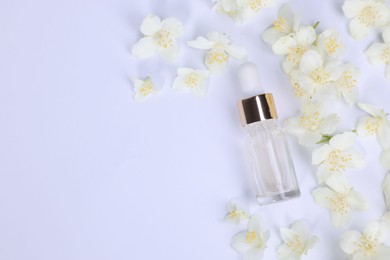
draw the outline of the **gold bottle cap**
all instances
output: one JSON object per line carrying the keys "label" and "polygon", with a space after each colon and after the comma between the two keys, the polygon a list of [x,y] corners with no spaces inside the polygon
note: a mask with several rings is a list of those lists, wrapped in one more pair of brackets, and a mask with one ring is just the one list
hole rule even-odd
{"label": "gold bottle cap", "polygon": [[258,95],[245,99],[238,101],[238,107],[240,114],[241,122],[243,126],[253,123],[269,119],[274,119],[278,118],[278,117],[272,93],[267,93]]}

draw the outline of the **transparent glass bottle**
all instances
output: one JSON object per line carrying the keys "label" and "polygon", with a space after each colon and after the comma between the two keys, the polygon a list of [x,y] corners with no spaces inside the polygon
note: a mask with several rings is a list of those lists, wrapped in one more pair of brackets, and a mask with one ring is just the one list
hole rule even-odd
{"label": "transparent glass bottle", "polygon": [[281,201],[300,196],[300,192],[287,139],[283,131],[278,127],[277,120],[278,117],[272,93],[258,94],[253,93],[264,93],[260,85],[257,67],[252,63],[246,63],[240,67],[239,75],[242,91],[248,97],[239,101],[238,106],[241,122],[247,134],[247,146],[250,168],[250,174],[255,190],[257,200],[260,205],[264,205],[275,202]]}
{"label": "transparent glass bottle", "polygon": [[270,119],[253,123],[246,126],[247,138],[246,142],[248,154],[248,160],[250,167],[250,173],[255,191],[257,200],[260,205],[264,205],[300,196],[300,192],[295,173],[294,167],[286,137],[283,131],[278,128],[276,119]]}

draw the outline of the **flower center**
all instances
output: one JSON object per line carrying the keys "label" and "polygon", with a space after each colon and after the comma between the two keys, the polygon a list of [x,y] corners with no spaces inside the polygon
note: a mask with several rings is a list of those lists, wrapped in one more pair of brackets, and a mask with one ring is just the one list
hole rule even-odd
{"label": "flower center", "polygon": [[278,17],[278,19],[274,21],[274,28],[279,32],[284,33],[288,33],[292,31],[290,27],[287,23],[286,19],[282,17]]}
{"label": "flower center", "polygon": [[379,127],[381,126],[380,121],[380,120],[372,118],[370,118],[365,124],[365,128],[367,132],[371,135],[373,135],[377,134]]}
{"label": "flower center", "polygon": [[287,245],[290,249],[292,251],[301,255],[301,254],[305,254],[307,253],[307,249],[305,248],[305,244],[302,239],[298,234],[296,234],[292,237],[294,238],[288,242]]}
{"label": "flower center", "polygon": [[388,47],[384,49],[382,53],[382,56],[381,56],[384,63],[390,63],[390,47]]}
{"label": "flower center", "polygon": [[353,77],[352,72],[349,68],[348,70],[344,71],[341,79],[340,86],[346,90],[350,92],[355,88],[357,84],[357,80]]}
{"label": "flower center", "polygon": [[331,206],[331,210],[340,214],[345,214],[347,213],[349,208],[346,194],[340,193],[335,193],[335,195],[329,198],[328,198],[330,202]]}
{"label": "flower center", "polygon": [[312,71],[311,76],[314,82],[319,85],[324,85],[328,83],[330,78],[330,75],[324,70],[320,68],[317,68]]}
{"label": "flower center", "polygon": [[171,33],[168,31],[163,29],[155,33],[153,37],[158,46],[159,46],[165,49],[172,47],[173,43],[173,41],[171,37]]}
{"label": "flower center", "polygon": [[329,166],[329,170],[333,172],[340,172],[345,171],[347,167],[347,163],[351,161],[352,159],[351,155],[343,152],[340,150],[335,150],[330,153],[328,161]]}
{"label": "flower center", "polygon": [[302,45],[298,45],[294,47],[292,47],[290,48],[288,53],[287,55],[287,59],[291,62],[297,65],[300,63],[302,57],[306,50]]}
{"label": "flower center", "polygon": [[249,0],[248,4],[249,8],[256,12],[259,12],[262,8],[263,7],[265,6],[263,2],[263,0]]}
{"label": "flower center", "polygon": [[207,53],[206,58],[206,64],[217,64],[221,65],[227,62],[229,58],[229,56],[222,50],[215,50]]}
{"label": "flower center", "polygon": [[304,96],[305,91],[304,90],[301,86],[299,82],[297,81],[296,81],[291,85],[293,85],[293,89],[294,93],[297,97],[301,97]]}
{"label": "flower center", "polygon": [[148,82],[144,84],[139,90],[139,91],[143,96],[147,96],[151,94],[153,91],[153,87],[152,83]]}
{"label": "flower center", "polygon": [[300,121],[300,126],[307,129],[311,131],[315,131],[319,128],[321,121],[322,120],[318,111],[316,111],[316,112],[310,115],[305,115],[301,116]]}
{"label": "flower center", "polygon": [[334,37],[329,37],[331,38],[327,39],[326,43],[326,47],[329,53],[330,54],[334,54],[340,46],[336,38]]}
{"label": "flower center", "polygon": [[193,88],[197,86],[199,82],[200,78],[200,77],[197,73],[193,72],[191,73],[185,78],[184,82],[188,88]]}
{"label": "flower center", "polygon": [[380,16],[380,15],[377,9],[373,6],[369,6],[371,5],[367,6],[360,12],[358,18],[360,22],[368,27],[373,27],[376,23]]}
{"label": "flower center", "polygon": [[246,239],[247,243],[251,244],[257,239],[257,235],[255,231],[251,231],[253,232],[248,232],[246,236]]}
{"label": "flower center", "polygon": [[358,250],[355,250],[355,252],[358,251],[362,252],[364,256],[374,256],[377,254],[378,240],[379,239],[374,238],[374,237],[363,234],[360,238],[360,239],[359,243],[356,243]]}

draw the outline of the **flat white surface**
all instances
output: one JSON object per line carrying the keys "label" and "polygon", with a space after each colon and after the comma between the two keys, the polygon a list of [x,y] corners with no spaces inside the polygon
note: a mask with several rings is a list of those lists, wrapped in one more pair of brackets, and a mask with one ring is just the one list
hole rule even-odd
{"label": "flat white surface", "polygon": [[[310,151],[298,146],[295,138],[289,138],[302,193],[301,199],[261,208],[257,207],[246,176],[242,144],[244,132],[239,123],[236,102],[240,97],[236,72],[239,63],[232,61],[228,73],[211,79],[209,95],[202,99],[189,94],[178,94],[169,88],[178,66],[203,67],[203,52],[185,47],[184,42],[215,29],[231,35],[232,41],[247,47],[250,57],[261,69],[263,86],[274,94],[281,120],[298,113],[299,107],[281,67],[281,58],[272,54],[270,48],[259,40],[260,33],[270,25],[283,1],[244,25],[235,25],[230,19],[213,13],[209,0],[190,1],[176,0],[143,1],[129,0],[68,0],[4,1],[0,2],[0,259],[9,260],[147,260],[151,259],[188,260],[241,259],[230,247],[231,236],[246,227],[221,223],[228,198],[235,198],[247,205],[251,212],[258,211],[272,234],[264,259],[276,259],[275,250],[281,242],[278,229],[304,217],[311,229],[322,240],[306,259],[346,259],[338,245],[339,235],[345,230],[332,227],[326,210],[315,205],[310,194],[315,185],[314,167],[310,165]],[[360,100],[374,103],[390,111],[390,87],[383,77],[383,68],[367,65],[363,50],[380,35],[375,34],[363,41],[356,42],[347,34],[347,22],[341,11],[342,0],[323,1],[293,0],[290,5],[303,16],[303,23],[310,24],[320,21],[319,29],[336,28],[349,47],[346,59],[359,66],[363,73],[360,82]],[[164,17],[175,16],[185,24],[180,62],[168,65],[156,57],[141,62],[129,55],[131,47],[140,36],[139,27],[143,17],[152,12]],[[378,163],[379,147],[375,138],[358,141],[367,154],[367,167],[347,174],[350,182],[369,199],[371,211],[355,214],[349,228],[361,229],[367,222],[379,218],[385,210],[380,185],[385,173]],[[130,78],[152,76],[163,90],[160,96],[141,104],[133,102]],[[355,107],[337,105],[345,119],[339,130],[353,129],[356,118],[363,114]]]}

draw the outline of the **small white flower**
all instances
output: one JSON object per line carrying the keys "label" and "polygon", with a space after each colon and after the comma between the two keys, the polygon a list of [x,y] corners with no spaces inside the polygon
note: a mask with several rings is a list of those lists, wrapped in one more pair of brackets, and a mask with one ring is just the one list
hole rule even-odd
{"label": "small white flower", "polygon": [[320,165],[317,172],[317,175],[319,183],[322,183],[328,180],[330,177],[339,175],[343,173],[350,168],[356,168],[360,167],[364,165],[364,159],[362,155],[352,148],[356,141],[356,135],[351,132],[344,132],[344,133],[333,136],[328,143],[313,151],[312,158],[312,163],[316,165]]}
{"label": "small white flower", "polygon": [[348,185],[347,182],[343,176],[338,177],[330,178],[326,183],[328,187],[321,187],[313,190],[312,194],[316,203],[321,207],[329,209],[329,212],[333,225],[337,227],[341,227],[345,226],[350,222],[352,210],[362,211],[368,209],[368,203],[359,192],[353,190],[353,188]]}
{"label": "small white flower", "polygon": [[233,236],[232,241],[232,245],[231,243],[232,248],[239,252],[244,254],[244,260],[262,259],[265,247],[270,235],[269,231],[264,231],[261,219],[259,215],[255,215],[251,217],[248,223],[248,228],[246,231],[240,232]]}
{"label": "small white flower", "polygon": [[281,236],[284,244],[280,245],[277,250],[277,254],[280,260],[299,260],[303,256],[308,254],[308,250],[312,249],[319,240],[317,236],[310,235],[308,228],[303,220],[300,220],[293,223],[290,228],[280,228]]}
{"label": "small white flower", "polygon": [[151,96],[156,94],[160,92],[159,91],[155,89],[154,85],[150,77],[149,77],[144,80],[136,79],[133,80],[134,90],[134,99],[137,101],[143,101],[150,97]]}
{"label": "small white flower", "polygon": [[383,216],[379,219],[380,223],[384,225],[389,231],[390,229],[390,212],[389,210],[385,212]]}
{"label": "small white flower", "polygon": [[356,103],[357,97],[357,90],[358,78],[360,74],[360,70],[351,64],[343,64],[340,69],[342,73],[339,79],[336,80],[335,85],[335,91],[339,98],[342,97],[347,104],[352,105]]}
{"label": "small white flower", "polygon": [[240,23],[244,22],[245,19],[246,21],[246,17],[244,17],[244,14],[242,6],[238,3],[240,1],[238,0],[213,0],[214,6],[213,5],[213,10],[219,13],[227,15],[232,18],[235,22]]}
{"label": "small white flower", "polygon": [[192,91],[195,95],[200,96],[205,96],[207,93],[207,82],[209,75],[209,71],[195,70],[191,68],[177,68],[177,76],[173,82],[172,88],[180,92]]}
{"label": "small white flower", "polygon": [[382,37],[384,41],[384,43],[375,43],[370,46],[365,52],[369,62],[374,65],[386,65],[385,76],[389,81],[390,79],[390,28],[385,28],[382,33]]}
{"label": "small white flower", "polygon": [[302,57],[299,68],[301,72],[299,79],[301,85],[306,91],[312,95],[317,94],[321,96],[324,94],[332,93],[334,90],[335,81],[340,78],[341,74],[341,66],[340,62],[336,60],[325,63],[322,56],[317,52],[313,50],[308,50]]}
{"label": "small white flower", "polygon": [[296,32],[283,37],[276,41],[272,46],[273,52],[278,55],[287,55],[283,63],[283,67],[284,71],[288,74],[294,69],[298,67],[301,61],[302,57],[312,46],[315,41],[317,36],[315,30],[312,26],[301,26]]}
{"label": "small white flower", "polygon": [[390,148],[388,149],[382,150],[380,157],[380,161],[382,165],[385,169],[390,170]]}
{"label": "small white flower", "polygon": [[369,114],[368,116],[363,116],[358,119],[356,126],[356,130],[358,135],[365,136],[371,136],[376,135],[380,144],[384,148],[382,149],[390,148],[390,132],[389,127],[390,129],[390,124],[387,118],[387,115],[384,110],[376,107],[370,104],[364,103],[358,103],[359,108],[363,111]]}
{"label": "small white flower", "polygon": [[161,21],[160,17],[152,14],[146,17],[143,21],[141,25],[140,29],[144,37],[139,40],[132,48],[132,54],[136,57],[143,59],[148,58],[152,56],[157,52],[161,58],[167,61],[171,62],[177,60],[179,51],[179,46],[176,39],[182,35],[183,31],[183,26],[181,22],[175,18],[170,17]]}
{"label": "small white flower", "polygon": [[372,29],[380,27],[386,25],[389,21],[390,16],[390,12],[386,2],[382,0],[346,0],[343,5],[343,9],[345,16],[350,20],[349,27],[350,35],[356,39],[361,39],[365,37],[369,34]]}
{"label": "small white flower", "polygon": [[335,114],[325,115],[324,110],[322,103],[310,103],[304,102],[302,106],[302,113],[300,117],[293,117],[286,120],[285,125],[286,130],[291,134],[299,138],[299,144],[307,146],[313,145],[317,143],[321,140],[324,135],[328,135],[332,134],[335,130],[339,121],[339,117]]}
{"label": "small white flower", "polygon": [[364,230],[362,234],[356,230],[351,230],[346,232],[341,235],[340,242],[340,246],[343,251],[352,259],[367,260],[385,260],[389,258],[390,252],[390,248],[384,244],[388,234],[388,230],[385,224],[379,221],[375,221],[368,224]]}
{"label": "small white flower", "polygon": [[241,61],[247,60],[247,51],[243,47],[230,43],[230,39],[225,34],[217,32],[211,32],[207,34],[207,39],[201,36],[197,37],[196,40],[186,42],[188,45],[194,48],[200,49],[209,50],[206,55],[205,59],[205,63],[210,72],[214,74],[218,74],[226,70],[229,59],[230,56],[237,59]]}
{"label": "small white flower", "polygon": [[242,208],[236,201],[232,200],[230,200],[226,205],[227,210],[228,212],[224,219],[225,221],[230,222],[231,222],[237,225],[240,224],[241,220],[244,220],[249,219],[249,214],[245,211]]}
{"label": "small white flower", "polygon": [[262,39],[268,44],[272,45],[276,42],[282,37],[287,36],[297,31],[300,25],[300,18],[292,12],[290,5],[286,4],[279,10],[278,18],[274,22],[272,26],[262,33]]}
{"label": "small white flower", "polygon": [[387,173],[385,178],[382,184],[382,187],[386,203],[388,209],[390,210],[390,172],[388,173]]}
{"label": "small white flower", "polygon": [[346,47],[344,43],[339,39],[339,35],[337,31],[333,30],[326,30],[319,35],[318,40],[318,49],[320,53],[322,53],[326,54],[329,58],[333,59],[334,58],[338,58],[344,54],[346,50]]}

